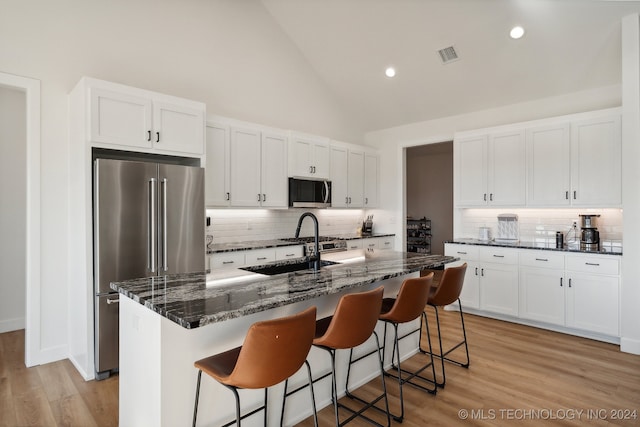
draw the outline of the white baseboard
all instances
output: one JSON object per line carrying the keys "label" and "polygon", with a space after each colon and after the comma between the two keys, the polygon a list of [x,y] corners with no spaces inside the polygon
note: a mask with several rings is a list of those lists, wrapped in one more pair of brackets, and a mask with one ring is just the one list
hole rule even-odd
{"label": "white baseboard", "polygon": [[23,317],[18,318],[1,320],[0,321],[0,333],[3,333],[23,329],[25,329],[25,318]]}
{"label": "white baseboard", "polygon": [[95,374],[94,372],[88,373],[82,363],[75,359],[72,355],[67,356],[76,369],[78,371],[85,381],[87,381],[95,379]]}
{"label": "white baseboard", "polygon": [[640,340],[622,337],[620,341],[620,350],[623,352],[640,355]]}
{"label": "white baseboard", "polygon": [[65,359],[68,357],[68,349],[67,345],[60,345],[46,348],[39,351],[38,362],[40,365],[57,361]]}

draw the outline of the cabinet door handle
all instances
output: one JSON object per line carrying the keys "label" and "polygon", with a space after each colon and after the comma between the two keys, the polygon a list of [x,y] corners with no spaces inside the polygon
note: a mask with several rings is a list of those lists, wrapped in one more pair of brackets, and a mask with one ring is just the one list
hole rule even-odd
{"label": "cabinet door handle", "polygon": [[466,255],[467,253],[468,252],[464,252],[458,251],[457,254],[459,254]]}
{"label": "cabinet door handle", "polygon": [[493,257],[500,258],[504,258],[504,255],[498,255],[494,254]]}
{"label": "cabinet door handle", "polygon": [[560,281],[560,287],[563,287],[563,279],[561,276]]}
{"label": "cabinet door handle", "polygon": [[481,276],[484,276],[484,270],[485,269],[481,268]]}
{"label": "cabinet door handle", "polygon": [[228,192],[226,192],[226,201],[229,201],[230,199],[230,193]]}
{"label": "cabinet door handle", "polygon": [[475,267],[475,274],[477,277],[478,273],[478,269],[479,268]]}
{"label": "cabinet door handle", "polygon": [[490,193],[490,198],[489,196],[490,201],[493,201],[493,193]]}
{"label": "cabinet door handle", "polygon": [[569,200],[569,191],[567,191],[566,190],[565,195],[566,200]]}
{"label": "cabinet door handle", "polygon": [[365,204],[368,204],[368,198],[365,197]]}
{"label": "cabinet door handle", "polygon": [[160,140],[160,136],[159,132],[156,132],[156,142],[158,143]]}
{"label": "cabinet door handle", "polygon": [[573,192],[573,199],[576,200],[577,198],[577,192],[575,189]]}
{"label": "cabinet door handle", "polygon": [[487,195],[488,194],[484,193],[483,198],[483,199],[486,203],[487,199]]}
{"label": "cabinet door handle", "polygon": [[313,167],[311,166],[309,166],[309,173],[313,173]]}
{"label": "cabinet door handle", "polygon": [[261,200],[261,195],[259,192],[257,195],[257,201],[260,202]]}
{"label": "cabinet door handle", "polygon": [[572,280],[573,279],[569,278],[568,286],[571,288],[572,286]]}
{"label": "cabinet door handle", "polygon": [[598,263],[593,263],[585,262],[585,265],[594,266],[600,266],[600,264]]}
{"label": "cabinet door handle", "polygon": [[262,201],[265,202],[266,202],[266,195],[264,192],[262,196],[263,196],[263,197]]}
{"label": "cabinet door handle", "polygon": [[349,202],[347,203],[351,204],[352,203],[351,198],[352,197],[347,198],[349,199]]}
{"label": "cabinet door handle", "polygon": [[345,197],[345,204],[348,204],[348,197]]}
{"label": "cabinet door handle", "polygon": [[148,132],[148,137],[147,141],[151,141],[151,130],[146,131]]}
{"label": "cabinet door handle", "polygon": [[537,261],[541,261],[548,262],[548,259],[536,258],[534,259]]}

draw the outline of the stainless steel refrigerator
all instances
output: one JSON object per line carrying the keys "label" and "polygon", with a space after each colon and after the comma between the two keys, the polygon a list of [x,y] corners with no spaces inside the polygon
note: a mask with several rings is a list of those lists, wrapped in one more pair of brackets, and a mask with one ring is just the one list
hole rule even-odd
{"label": "stainless steel refrigerator", "polygon": [[96,379],[103,379],[118,369],[118,294],[110,289],[110,282],[145,277],[205,270],[204,214],[204,170],[198,167],[140,161],[118,160],[99,158],[94,160],[94,191],[93,195],[94,221],[95,359]]}

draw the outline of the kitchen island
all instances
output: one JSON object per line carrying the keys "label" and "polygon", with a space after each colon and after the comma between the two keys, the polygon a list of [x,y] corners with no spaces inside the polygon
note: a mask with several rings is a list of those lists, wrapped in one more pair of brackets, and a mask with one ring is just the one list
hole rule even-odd
{"label": "kitchen island", "polygon": [[[457,258],[434,255],[423,255],[389,251],[367,251],[361,250],[330,254],[322,258],[339,262],[318,271],[306,270],[269,276],[239,269],[148,278],[112,283],[111,287],[123,296],[120,300],[120,426],[164,426],[187,425],[191,420],[195,393],[196,369],[192,366],[195,360],[241,345],[249,326],[257,321],[289,315],[315,305],[318,309],[318,317],[331,315],[340,297],[346,293],[363,291],[385,285],[385,296],[395,296],[404,278],[417,276],[423,268],[439,268]],[[235,416],[233,394],[205,375],[201,389],[198,425],[219,425]],[[301,392],[288,399],[285,425],[296,423],[312,414],[308,392]],[[356,387],[375,377],[375,358],[370,358],[358,364],[352,374],[350,385]],[[312,348],[309,358],[315,377],[327,371],[330,365],[326,353]],[[282,384],[270,390],[270,423],[278,423]],[[325,380],[315,384],[316,400],[319,408],[330,404],[330,381]],[[241,391],[243,409],[257,407],[263,396],[262,391]],[[338,382],[343,391],[347,352],[338,352]],[[400,350],[407,357],[417,351],[417,333],[414,340],[407,339]],[[291,380],[291,386],[303,384],[307,376],[299,372]],[[247,419],[243,425],[262,425],[262,417],[256,416]],[[372,348],[374,340],[370,340],[361,347]]]}

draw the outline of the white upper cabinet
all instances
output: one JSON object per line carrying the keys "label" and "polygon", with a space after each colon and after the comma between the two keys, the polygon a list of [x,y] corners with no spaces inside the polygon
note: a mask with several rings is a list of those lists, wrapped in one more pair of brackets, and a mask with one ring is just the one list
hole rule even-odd
{"label": "white upper cabinet", "polygon": [[362,208],[364,200],[364,152],[352,149],[339,145],[335,145],[332,143],[330,149],[330,178],[332,185],[332,207]]}
{"label": "white upper cabinet", "polygon": [[619,109],[610,109],[528,122],[462,133],[456,136],[454,146],[456,207],[526,206],[531,207],[618,207],[622,204],[621,187],[621,121]]}
{"label": "white upper cabinet", "polygon": [[105,145],[114,145],[136,149],[148,152],[166,152],[170,154],[187,154],[200,155],[204,154],[205,106],[201,103],[93,79],[86,79],[90,97],[89,126],[88,137],[93,143]]}
{"label": "white upper cabinet", "polygon": [[461,206],[485,206],[487,203],[487,143],[488,139],[486,135],[457,140],[455,145],[456,149],[456,158],[457,204]]}
{"label": "white upper cabinet", "polygon": [[212,123],[208,123],[206,129],[206,150],[205,187],[205,200],[206,206],[213,207],[225,207],[230,205],[230,189],[229,185],[230,177],[230,130],[229,126]]}
{"label": "white upper cabinet", "polygon": [[621,187],[621,121],[618,115],[573,122],[571,130],[571,177],[572,187],[571,200],[573,206],[607,206],[618,205],[622,204]]}
{"label": "white upper cabinet", "polygon": [[524,206],[526,199],[526,174],[525,139],[523,130],[490,135],[488,149],[488,176],[487,180],[489,196],[488,205],[495,205]]}
{"label": "white upper cabinet", "polygon": [[364,208],[376,208],[378,205],[378,199],[379,165],[379,154],[365,153],[364,158]]}
{"label": "white upper cabinet", "polygon": [[260,205],[261,197],[261,189],[260,185],[261,175],[260,169],[261,159],[260,149],[261,145],[261,133],[257,130],[231,127],[230,195],[230,199],[231,206],[240,207],[254,207]]}
{"label": "white upper cabinet", "polygon": [[288,206],[287,160],[288,140],[285,133],[259,128],[232,126],[209,122],[206,129],[207,141],[207,152],[205,198],[207,207],[272,207],[283,208]]}
{"label": "white upper cabinet", "polygon": [[570,204],[571,175],[570,170],[570,127],[568,123],[536,127],[527,130],[526,142],[527,150],[527,177],[528,181],[527,194],[527,204],[531,206],[566,206]]}
{"label": "white upper cabinet", "polygon": [[288,140],[286,135],[272,132],[262,132],[261,149],[261,162],[260,166],[261,174],[261,207],[288,207],[288,202],[287,156],[288,146]]}
{"label": "white upper cabinet", "polygon": [[289,148],[289,176],[316,179],[329,179],[330,173],[330,157],[329,140],[321,137],[304,135],[292,132],[290,137]]}
{"label": "white upper cabinet", "polygon": [[525,143],[523,131],[512,132],[477,136],[456,140],[457,156],[457,200],[459,206],[522,206],[525,202],[526,181],[525,168]]}

